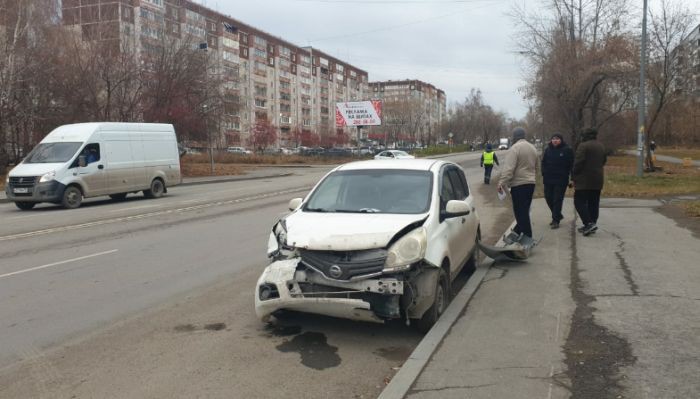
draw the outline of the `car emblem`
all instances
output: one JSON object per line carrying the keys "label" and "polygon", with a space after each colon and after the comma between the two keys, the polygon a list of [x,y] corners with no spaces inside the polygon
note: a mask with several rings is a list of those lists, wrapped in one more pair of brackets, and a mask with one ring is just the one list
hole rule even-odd
{"label": "car emblem", "polygon": [[332,265],[329,269],[329,273],[331,277],[336,278],[338,278],[342,276],[342,269],[337,265]]}

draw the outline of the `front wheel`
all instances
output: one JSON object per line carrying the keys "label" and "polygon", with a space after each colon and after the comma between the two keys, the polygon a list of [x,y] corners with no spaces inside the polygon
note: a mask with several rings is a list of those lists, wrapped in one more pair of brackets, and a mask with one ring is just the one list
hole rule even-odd
{"label": "front wheel", "polygon": [[37,203],[31,202],[15,202],[16,207],[22,210],[29,210],[33,208],[36,204]]}
{"label": "front wheel", "polygon": [[165,186],[162,180],[157,178],[153,180],[149,189],[144,191],[144,195],[148,198],[158,198],[162,196],[165,190]]}
{"label": "front wheel", "polygon": [[427,310],[421,318],[417,320],[416,325],[417,329],[423,333],[427,333],[437,321],[444,312],[449,302],[450,296],[448,279],[444,269],[441,268],[436,282],[436,286],[434,292],[434,298],[432,306]]}
{"label": "front wheel", "polygon": [[77,187],[73,186],[68,186],[65,190],[63,194],[62,201],[62,206],[67,209],[74,209],[80,207],[82,200],[82,192]]}

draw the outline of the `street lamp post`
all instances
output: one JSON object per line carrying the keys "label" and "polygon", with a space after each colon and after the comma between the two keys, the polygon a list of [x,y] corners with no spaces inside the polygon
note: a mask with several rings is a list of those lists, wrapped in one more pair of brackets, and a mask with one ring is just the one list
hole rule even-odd
{"label": "street lamp post", "polygon": [[209,148],[210,162],[210,174],[214,176],[214,162],[213,149],[212,140],[210,132],[208,128],[208,112],[207,114],[208,109],[206,104],[202,105],[204,112],[204,126]]}
{"label": "street lamp post", "polygon": [[646,30],[647,26],[647,0],[643,0],[643,12],[642,31],[641,46],[640,69],[640,80],[638,100],[638,118],[637,151],[638,155],[637,164],[637,176],[641,177],[643,173],[644,150],[645,116],[645,73],[647,37]]}

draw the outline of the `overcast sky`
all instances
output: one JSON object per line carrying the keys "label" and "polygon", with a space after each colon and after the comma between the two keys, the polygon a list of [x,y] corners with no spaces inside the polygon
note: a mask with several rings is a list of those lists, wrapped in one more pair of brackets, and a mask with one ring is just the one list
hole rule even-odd
{"label": "overcast sky", "polygon": [[[299,46],[310,45],[368,72],[370,81],[416,79],[430,83],[446,92],[448,102],[463,101],[473,87],[481,89],[487,103],[497,110],[517,118],[523,117],[528,109],[519,90],[524,84],[523,60],[515,54],[517,33],[509,14],[514,0],[261,0],[253,1],[195,0],[206,6]],[[527,7],[533,7],[540,2],[530,0]],[[687,0],[691,3],[700,3],[700,0]]]}

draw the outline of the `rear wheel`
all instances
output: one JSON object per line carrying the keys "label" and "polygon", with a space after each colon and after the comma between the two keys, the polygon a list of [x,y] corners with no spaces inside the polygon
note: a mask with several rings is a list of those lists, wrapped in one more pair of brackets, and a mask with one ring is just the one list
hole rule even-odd
{"label": "rear wheel", "polygon": [[423,333],[427,333],[437,321],[445,310],[449,302],[450,296],[448,279],[444,269],[441,268],[439,273],[434,292],[434,299],[432,305],[416,323],[417,329]]}
{"label": "rear wheel", "polygon": [[33,208],[36,204],[37,203],[31,202],[15,202],[16,207],[22,210],[29,210]]}
{"label": "rear wheel", "polygon": [[125,199],[127,195],[127,193],[119,193],[117,194],[113,194],[109,195],[110,198],[117,201],[121,201]]}
{"label": "rear wheel", "polygon": [[165,186],[162,180],[156,178],[151,183],[150,189],[144,191],[144,195],[148,198],[158,198],[162,196],[165,190]]}
{"label": "rear wheel", "polygon": [[70,186],[65,189],[63,195],[61,204],[65,208],[70,209],[74,209],[80,207],[82,200],[82,193],[78,187],[74,186]]}

